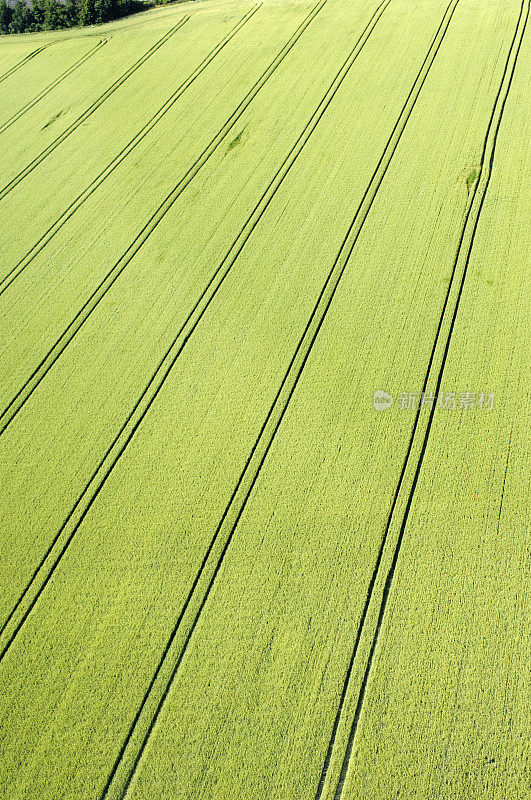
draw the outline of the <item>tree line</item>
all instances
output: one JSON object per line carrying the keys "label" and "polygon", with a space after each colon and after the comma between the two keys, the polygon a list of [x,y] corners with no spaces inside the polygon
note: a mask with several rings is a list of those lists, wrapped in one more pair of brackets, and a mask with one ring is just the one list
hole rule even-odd
{"label": "tree line", "polygon": [[65,4],[52,0],[33,0],[32,5],[28,6],[24,0],[17,0],[16,4],[12,7],[7,4],[6,0],[0,0],[0,33],[4,34],[51,30],[96,24],[107,22],[133,12],[147,8],[159,2],[150,3],[139,0],[66,0]]}

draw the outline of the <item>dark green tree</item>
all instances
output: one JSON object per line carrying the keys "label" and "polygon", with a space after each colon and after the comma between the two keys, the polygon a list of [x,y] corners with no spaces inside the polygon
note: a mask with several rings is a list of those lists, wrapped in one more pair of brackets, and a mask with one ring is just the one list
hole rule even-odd
{"label": "dark green tree", "polygon": [[[19,0],[14,8],[10,8],[5,0],[0,0],[0,33],[18,33],[35,30],[51,30],[72,27],[78,25],[89,25],[103,23],[135,11],[142,10],[146,7],[146,0],[68,0],[64,3],[57,0],[33,0],[33,8],[29,7],[24,0]],[[152,0],[153,5],[161,0]]]}
{"label": "dark green tree", "polygon": [[80,24],[80,4],[79,0],[67,0],[64,6],[65,13],[67,18],[69,27],[72,27]]}
{"label": "dark green tree", "polygon": [[17,0],[17,2],[13,9],[11,22],[10,23],[10,33],[20,33],[34,29],[34,20],[32,11],[23,0]]}
{"label": "dark green tree", "polygon": [[0,33],[5,34],[9,32],[12,18],[12,10],[7,4],[4,0],[0,0]]}
{"label": "dark green tree", "polygon": [[44,0],[45,11],[43,25],[43,30],[53,30],[68,27],[68,22],[67,13],[64,6],[56,0]]}
{"label": "dark green tree", "polygon": [[46,0],[33,0],[33,12],[34,22],[36,30],[41,30],[44,28],[45,12]]}
{"label": "dark green tree", "polygon": [[81,0],[79,12],[79,25],[90,25],[94,23],[95,19],[94,0]]}

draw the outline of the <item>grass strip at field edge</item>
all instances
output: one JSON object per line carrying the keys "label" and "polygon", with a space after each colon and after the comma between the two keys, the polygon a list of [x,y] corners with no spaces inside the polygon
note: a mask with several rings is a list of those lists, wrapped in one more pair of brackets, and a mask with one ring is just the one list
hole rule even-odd
{"label": "grass strip at field edge", "polygon": [[184,17],[158,40],[117,79],[64,131],[23,169],[6,184],[0,191],[0,201],[6,197],[20,182],[38,166],[82,124],[133,74],[162,46],[190,19],[191,13]]}
{"label": "grass strip at field edge", "polygon": [[33,107],[58,85],[100,49],[109,41],[107,38],[102,38],[86,53],[82,57],[78,59],[66,70],[34,97],[23,106],[3,124],[0,127],[0,135],[6,131],[10,127],[14,124],[29,110]]}
{"label": "grass strip at field edge", "polygon": [[[366,620],[376,618],[351,727],[334,794],[334,800],[341,799],[351,757],[368,681],[405,530],[427,443],[436,408],[433,403],[425,427],[419,427],[421,407],[419,403],[407,451],[386,527],[369,586],[350,661],[346,673],[329,745],[315,799],[320,800],[325,788],[327,794],[332,785],[329,769],[334,750],[338,730],[362,640],[370,637]],[[479,177],[475,184],[467,205],[464,224],[454,262],[451,278],[430,357],[422,391],[426,395],[432,393],[428,390],[437,352],[441,347],[440,365],[435,377],[434,397],[439,392],[457,314],[479,219],[490,180],[498,132],[529,15],[529,0],[527,0],[527,13],[523,19],[525,0],[522,0],[520,13],[484,141]],[[402,504],[398,501],[405,494],[405,508],[401,518],[395,511]],[[445,322],[448,328],[446,339],[441,346],[440,341]],[[395,524],[400,526],[393,545],[392,528]],[[449,301],[457,284],[457,294],[453,307]],[[415,471],[410,482],[405,479],[411,468]],[[420,452],[416,464],[411,457],[413,452]],[[385,581],[382,574],[385,570],[381,565],[388,565]],[[514,54],[514,62],[509,72],[509,65]],[[373,607],[378,604],[376,598],[380,598],[377,612]],[[515,48],[520,26],[520,37]]]}
{"label": "grass strip at field edge", "polygon": [[67,207],[24,256],[0,281],[0,296],[29,265],[67,222],[85,202],[114,171],[119,165],[151,131],[184,93],[262,5],[261,1],[250,9],[208,54],[162,105],[122,149],[78,196]]}
{"label": "grass strip at field edge", "polygon": [[118,260],[97,287],[23,385],[0,414],[0,435],[4,432],[13,419],[95,309],[108,291],[148,239],[178,198],[207,162],[248,107],[326,3],[328,0],[318,0],[306,17],[242,100],[197,159],[153,213]]}

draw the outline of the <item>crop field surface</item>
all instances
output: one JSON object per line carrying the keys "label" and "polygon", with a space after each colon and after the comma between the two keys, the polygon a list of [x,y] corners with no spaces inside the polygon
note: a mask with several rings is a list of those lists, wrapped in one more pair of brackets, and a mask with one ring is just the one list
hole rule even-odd
{"label": "crop field surface", "polygon": [[529,444],[531,175],[531,47],[530,0],[190,0],[93,27],[0,38],[0,800],[523,800],[529,793],[531,756]]}

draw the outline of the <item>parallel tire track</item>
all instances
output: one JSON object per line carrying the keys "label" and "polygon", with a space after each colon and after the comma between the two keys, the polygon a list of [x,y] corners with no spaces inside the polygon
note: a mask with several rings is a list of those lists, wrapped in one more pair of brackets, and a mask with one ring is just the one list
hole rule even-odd
{"label": "parallel tire track", "polygon": [[49,46],[50,45],[44,45],[28,54],[13,66],[0,76],[0,83],[9,77],[15,72],[22,67],[28,62]]}
{"label": "parallel tire track", "polygon": [[[165,382],[176,361],[262,217],[266,209],[331,103],[353,64],[391,0],[383,0],[375,11],[286,158],[270,182],[219,266],[185,320],[116,436],[39,564],[0,631],[0,642],[7,637],[9,645],[23,623],[58,565],[85,515],[131,440]],[[11,635],[6,629],[10,625]]]}
{"label": "parallel tire track", "polygon": [[117,262],[107,274],[21,388],[0,415],[0,435],[2,434],[62,353],[118,278],[141,248],[171,208],[180,195],[207,162],[248,107],[291,50],[313,20],[324,6],[328,0],[319,0],[259,78],[198,158],[154,212]]}
{"label": "parallel tire track", "polygon": [[186,15],[151,47],[135,62],[66,129],[46,148],[0,190],[0,200],[4,199],[10,191],[14,188],[41,163],[58,147],[81,125],[134,73],[162,46],[189,20],[191,15]]}
{"label": "parallel tire track", "polygon": [[222,564],[235,531],[296,387],[363,225],[395,151],[428,73],[439,49],[458,1],[451,0],[412,88],[404,105],[320,294],[277,393],[233,492],[210,543],[133,723],[100,800],[120,800],[125,796],[155,725]]}
{"label": "parallel tire track", "polygon": [[109,39],[103,38],[92,48],[47,86],[32,99],[19,109],[16,113],[0,126],[0,135],[4,132],[23,116],[26,112],[32,108],[59,84],[71,74],[107,43]]}
{"label": "parallel tire track", "polygon": [[97,189],[114,171],[122,161],[126,159],[136,147],[149,133],[169,110],[231,40],[259,9],[262,3],[258,4],[249,10],[210,52],[134,136],[85,189],[81,192],[44,233],[25,255],[0,282],[0,296],[26,268],[74,214]]}
{"label": "parallel tire track", "polygon": [[[371,609],[376,619],[339,777],[333,799],[340,800],[352,755],[359,721],[389,596],[412,503],[421,470],[436,409],[433,403],[424,429],[420,425],[420,407],[419,403],[408,448],[381,545],[375,565],[346,676],[316,799],[320,798],[335,741],[336,734],[362,636],[367,634],[365,623]],[[437,396],[440,389],[473,247],[482,209],[491,179],[498,133],[530,13],[530,0],[522,0],[520,12],[484,140],[480,165],[480,174],[470,198],[453,266],[451,277],[426,372],[422,392]],[[405,495],[405,507],[401,519],[397,511],[400,494]],[[393,544],[390,532],[395,525],[399,530]],[[415,470],[409,486],[406,477],[410,467]],[[416,465],[410,455],[418,449],[419,453]],[[381,567],[384,563],[389,564],[387,572]],[[455,297],[453,304],[449,301],[454,293]],[[380,596],[379,607],[376,595]],[[446,336],[441,334],[446,328]]]}

